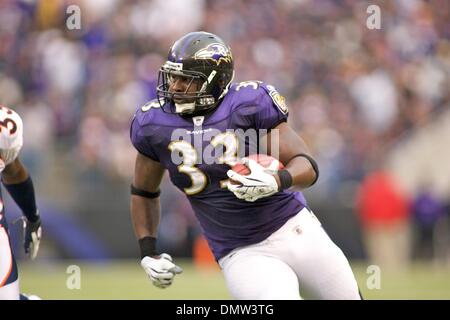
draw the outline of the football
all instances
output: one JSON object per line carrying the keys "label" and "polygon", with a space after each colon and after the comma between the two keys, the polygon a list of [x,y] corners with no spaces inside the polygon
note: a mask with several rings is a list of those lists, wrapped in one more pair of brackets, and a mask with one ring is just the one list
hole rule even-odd
{"label": "football", "polygon": [[[254,160],[259,164],[265,168],[269,170],[276,171],[280,170],[284,168],[284,166],[280,161],[273,157],[268,155],[262,154],[254,154],[247,157],[242,159],[242,160],[247,158],[250,159]],[[250,174],[250,170],[246,165],[242,163],[244,161],[241,161],[235,165],[230,169],[242,175],[246,175]]]}

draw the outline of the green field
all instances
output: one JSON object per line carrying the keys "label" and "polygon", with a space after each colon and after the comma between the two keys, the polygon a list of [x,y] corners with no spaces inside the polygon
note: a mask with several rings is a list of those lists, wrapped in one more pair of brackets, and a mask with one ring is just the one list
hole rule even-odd
{"label": "green field", "polygon": [[[216,270],[207,272],[196,269],[190,260],[176,260],[184,270],[183,274],[177,277],[172,287],[163,290],[153,287],[146,277],[144,272],[136,261],[116,261],[104,263],[88,263],[79,261],[47,262],[31,262],[19,261],[21,292],[35,294],[44,299],[161,299],[165,300],[178,299],[201,299],[210,300],[231,298],[227,292],[222,274]],[[366,285],[367,280],[370,275],[366,273],[367,265],[362,263],[351,263],[359,284],[361,291],[366,299],[450,299],[450,267],[435,267],[425,264],[415,265],[406,271],[402,272],[381,273],[381,288],[369,290]],[[73,279],[66,269],[71,265],[79,266],[81,273],[80,289],[68,289],[66,283]]]}

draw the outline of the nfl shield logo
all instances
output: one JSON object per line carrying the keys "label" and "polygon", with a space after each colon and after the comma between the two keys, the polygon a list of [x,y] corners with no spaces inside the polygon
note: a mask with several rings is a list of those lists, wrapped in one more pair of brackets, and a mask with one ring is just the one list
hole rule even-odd
{"label": "nfl shield logo", "polygon": [[194,125],[195,126],[202,126],[202,125],[204,121],[204,116],[196,116],[198,117],[194,117],[192,118]]}

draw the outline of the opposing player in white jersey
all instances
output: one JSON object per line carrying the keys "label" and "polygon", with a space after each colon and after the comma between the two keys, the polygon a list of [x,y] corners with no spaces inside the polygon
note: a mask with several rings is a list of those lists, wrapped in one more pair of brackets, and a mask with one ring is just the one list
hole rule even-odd
{"label": "opposing player in white jersey", "polygon": [[[18,156],[23,144],[23,125],[20,116],[12,110],[4,106],[0,105],[0,171],[3,184],[19,207],[22,211],[24,216],[24,223],[25,237],[24,246],[25,252],[32,260],[36,257],[38,250],[42,231],[39,213],[36,205],[34,188],[31,178],[23,164],[19,160]],[[19,294],[19,285],[17,265],[11,247],[11,242],[9,236],[3,201],[0,191],[0,300],[17,300],[25,297]]]}

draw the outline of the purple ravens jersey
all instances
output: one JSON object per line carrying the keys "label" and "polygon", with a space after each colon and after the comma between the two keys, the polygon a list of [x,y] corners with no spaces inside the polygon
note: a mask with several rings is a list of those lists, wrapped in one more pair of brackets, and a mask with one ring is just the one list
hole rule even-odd
{"label": "purple ravens jersey", "polygon": [[[130,134],[133,145],[142,154],[160,163],[169,172],[171,181],[187,195],[210,247],[217,260],[236,248],[260,242],[277,230],[289,219],[306,206],[306,200],[300,192],[283,191],[266,198],[251,202],[239,199],[225,187],[228,172],[239,150],[246,156],[251,152],[251,139],[237,139],[233,132],[253,130],[266,132],[287,120],[288,113],[282,98],[273,87],[258,81],[248,81],[232,84],[219,106],[210,114],[203,117],[183,117],[176,114],[166,113],[161,109],[157,100],[151,101],[137,111],[132,121]],[[222,147],[222,152],[217,151]]]}

